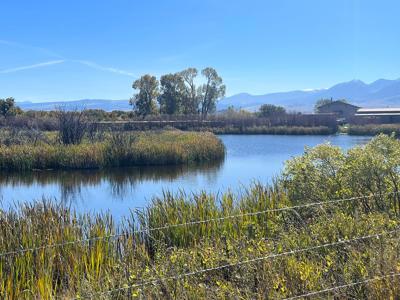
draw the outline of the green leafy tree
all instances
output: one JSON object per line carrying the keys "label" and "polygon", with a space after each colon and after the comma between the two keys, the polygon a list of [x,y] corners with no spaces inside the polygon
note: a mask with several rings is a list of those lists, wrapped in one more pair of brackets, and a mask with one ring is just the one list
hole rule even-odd
{"label": "green leafy tree", "polygon": [[153,114],[157,113],[157,108],[156,101],[159,94],[159,84],[155,76],[153,76],[146,74],[139,79],[135,81],[132,86],[134,90],[138,90],[140,91],[130,99],[130,103],[133,107],[133,108],[137,115],[142,116]]}
{"label": "green leafy tree", "polygon": [[278,106],[270,104],[262,104],[259,110],[259,115],[262,117],[269,117],[279,115],[284,115],[286,112],[285,108],[281,106]]}
{"label": "green leafy tree", "polygon": [[206,116],[210,113],[215,111],[217,102],[220,98],[225,96],[226,87],[223,83],[222,78],[218,74],[215,69],[209,67],[202,70],[202,75],[206,78],[206,83],[202,85],[199,89],[199,95],[201,95],[201,103],[200,101],[201,109],[201,115]]}
{"label": "green leafy tree", "polygon": [[161,114],[169,114],[171,115],[184,113],[184,101],[186,88],[182,76],[178,73],[175,74],[169,74],[161,76],[160,82],[161,86],[161,93],[158,99]]}
{"label": "green leafy tree", "polygon": [[184,96],[182,99],[182,110],[183,114],[199,114],[199,97],[197,93],[197,89],[196,85],[194,81],[198,74],[197,68],[189,68],[184,70],[179,73],[182,78],[184,82],[185,87]]}
{"label": "green leafy tree", "polygon": [[11,97],[3,99],[0,99],[0,115],[2,115],[4,117],[12,116],[17,114],[21,112],[21,109],[17,106],[15,104],[15,99]]}

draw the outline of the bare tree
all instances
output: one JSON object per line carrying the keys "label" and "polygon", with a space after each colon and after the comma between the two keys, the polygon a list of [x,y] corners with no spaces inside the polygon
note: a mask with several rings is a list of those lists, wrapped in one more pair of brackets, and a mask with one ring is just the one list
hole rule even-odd
{"label": "bare tree", "polygon": [[66,145],[73,144],[79,144],[82,140],[88,128],[88,123],[85,118],[84,111],[80,111],[76,110],[72,111],[67,111],[63,109],[59,109],[58,112],[59,138],[62,143]]}

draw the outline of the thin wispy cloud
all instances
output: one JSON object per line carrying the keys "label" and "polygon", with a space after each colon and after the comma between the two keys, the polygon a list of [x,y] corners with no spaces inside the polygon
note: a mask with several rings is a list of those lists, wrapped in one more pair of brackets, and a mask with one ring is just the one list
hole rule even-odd
{"label": "thin wispy cloud", "polygon": [[103,66],[91,61],[81,60],[71,60],[73,61],[92,68],[98,70],[114,73],[127,76],[134,77],[136,75],[128,71],[112,67],[109,67]]}
{"label": "thin wispy cloud", "polygon": [[51,60],[53,61],[48,61],[34,64],[17,67],[6,69],[0,70],[0,74],[13,73],[26,70],[40,68],[53,65],[60,64],[65,62],[65,60]]}
{"label": "thin wispy cloud", "polygon": [[0,39],[0,45],[4,45],[10,47],[14,47],[22,49],[30,50],[36,52],[59,58],[59,60],[53,60],[41,63],[24,66],[12,68],[8,69],[0,70],[0,74],[10,73],[47,66],[67,62],[75,62],[84,65],[93,69],[112,73],[132,77],[137,76],[133,73],[122,69],[112,67],[104,66],[92,61],[84,60],[68,59],[49,49],[40,47],[33,46],[12,41]]}
{"label": "thin wispy cloud", "polygon": [[4,45],[6,46],[18,48],[23,49],[30,50],[54,57],[62,59],[64,58],[63,56],[51,50],[46,48],[38,47],[30,45],[19,43],[12,41],[4,40],[0,39],[0,45]]}

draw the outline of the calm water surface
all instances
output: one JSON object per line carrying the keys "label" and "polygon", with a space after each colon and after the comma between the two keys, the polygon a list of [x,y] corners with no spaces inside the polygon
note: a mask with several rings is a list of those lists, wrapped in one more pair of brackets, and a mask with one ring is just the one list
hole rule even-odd
{"label": "calm water surface", "polygon": [[62,201],[81,211],[92,212],[110,211],[117,219],[129,213],[129,209],[145,207],[153,196],[162,195],[164,190],[194,192],[203,190],[215,192],[222,192],[228,190],[237,191],[242,186],[248,185],[256,180],[265,183],[269,182],[282,171],[284,162],[294,156],[302,154],[305,146],[313,146],[327,141],[344,149],[348,149],[356,145],[366,143],[370,138],[344,135],[328,136],[283,136],[261,135],[222,135],[221,138],[227,149],[227,154],[224,161],[212,164],[191,167],[181,166],[147,167],[119,169],[96,171],[46,171],[23,173],[0,174],[0,196],[4,209],[16,202],[37,200],[44,198],[56,201]]}

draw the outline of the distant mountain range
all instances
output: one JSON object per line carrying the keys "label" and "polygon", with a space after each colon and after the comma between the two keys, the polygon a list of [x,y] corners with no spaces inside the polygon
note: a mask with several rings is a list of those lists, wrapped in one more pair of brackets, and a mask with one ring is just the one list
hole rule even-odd
{"label": "distant mountain range", "polygon": [[67,110],[97,109],[101,109],[106,111],[119,110],[127,111],[132,109],[132,106],[129,105],[129,100],[116,100],[94,99],[84,99],[80,100],[65,101],[53,102],[17,102],[17,105],[24,110],[42,110],[47,111],[57,109],[59,108]]}
{"label": "distant mountain range", "polygon": [[[259,106],[266,103],[284,106],[287,110],[292,111],[312,112],[316,101],[323,98],[346,99],[351,103],[363,107],[389,107],[400,106],[400,79],[394,80],[380,79],[368,84],[358,80],[354,80],[347,82],[337,84],[327,89],[303,90],[264,94],[266,95],[253,95],[246,93],[241,93],[222,99],[217,106],[217,110],[223,110],[231,106],[252,111],[257,110]],[[52,110],[58,107],[66,109],[102,109],[106,111],[119,110],[130,110],[129,100],[112,100],[90,99],[84,99],[83,100],[56,102],[43,102],[39,103],[27,102],[21,102],[17,103],[23,110]]]}
{"label": "distant mountain range", "polygon": [[241,108],[253,111],[259,108],[260,105],[267,103],[284,106],[288,110],[292,110],[306,112],[312,112],[316,101],[323,98],[346,99],[351,103],[361,107],[387,107],[400,106],[400,79],[394,80],[380,79],[368,84],[358,80],[354,80],[347,82],[337,84],[327,89],[306,90],[302,90],[286,92],[273,93],[262,95],[253,95],[245,93],[238,94],[222,99],[218,104],[218,109],[222,110],[232,106],[236,108]]}

